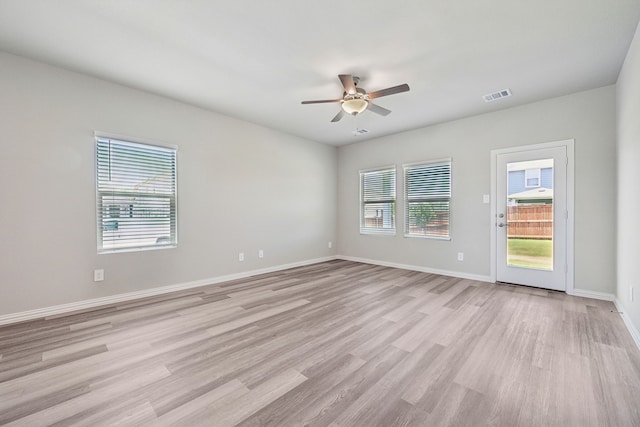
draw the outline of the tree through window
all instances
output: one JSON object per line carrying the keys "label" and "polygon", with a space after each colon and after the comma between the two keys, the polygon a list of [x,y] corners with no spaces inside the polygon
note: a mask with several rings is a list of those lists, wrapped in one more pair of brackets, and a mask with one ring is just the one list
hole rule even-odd
{"label": "tree through window", "polygon": [[416,236],[442,238],[450,238],[450,210],[451,188],[451,159],[448,160],[409,165],[404,166],[405,196],[405,236]]}

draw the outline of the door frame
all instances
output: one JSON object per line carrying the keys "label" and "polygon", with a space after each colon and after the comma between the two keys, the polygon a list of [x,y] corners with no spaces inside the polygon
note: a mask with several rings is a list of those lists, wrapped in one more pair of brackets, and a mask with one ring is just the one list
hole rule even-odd
{"label": "door frame", "polygon": [[567,204],[566,257],[566,294],[574,295],[574,146],[575,142],[573,138],[565,140],[557,141],[498,149],[491,151],[491,192],[490,196],[491,204],[490,225],[491,229],[490,252],[491,256],[490,273],[490,280],[495,283],[497,276],[497,159],[498,155],[551,148],[565,147],[568,161],[566,170],[567,190]]}

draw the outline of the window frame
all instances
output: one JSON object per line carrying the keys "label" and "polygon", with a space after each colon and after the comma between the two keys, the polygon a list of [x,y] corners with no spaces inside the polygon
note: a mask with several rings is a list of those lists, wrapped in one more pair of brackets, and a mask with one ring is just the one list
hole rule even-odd
{"label": "window frame", "polygon": [[[392,236],[396,235],[397,225],[397,217],[396,213],[397,209],[397,183],[398,185],[397,169],[395,164],[378,167],[359,170],[359,216],[360,234],[365,235],[381,235]],[[364,201],[364,176],[367,174],[377,172],[385,172],[387,171],[393,171],[394,182],[393,189],[393,198],[389,199],[372,201]],[[393,227],[389,228],[380,228],[366,227],[365,210],[366,204],[378,204],[381,203],[393,203]]]}
{"label": "window frame", "polygon": [[[527,168],[529,169],[525,169],[524,178],[524,184],[525,188],[537,188],[541,187],[541,168]],[[528,182],[529,179],[537,179],[537,185],[529,185]],[[530,172],[532,172],[534,176],[530,176]],[[533,173],[533,172],[537,172],[538,173]]]}
{"label": "window frame", "polygon": [[[451,207],[453,188],[453,164],[452,157],[432,160],[403,164],[403,187],[404,195],[403,199],[404,203],[404,237],[409,238],[417,238],[450,241],[452,237],[451,216]],[[417,199],[409,200],[409,192],[407,175],[409,170],[427,167],[437,167],[435,166],[448,165],[449,171],[449,191],[448,196],[430,197],[424,197]],[[423,234],[416,234],[410,233],[410,223],[409,218],[411,202],[445,202],[448,204],[447,213],[447,236]]]}
{"label": "window frame", "polygon": [[[103,254],[148,251],[177,248],[178,244],[178,147],[170,144],[161,144],[138,138],[96,131],[94,135],[94,172],[96,196],[96,231],[97,235],[96,248],[99,255]],[[166,151],[173,151],[173,193],[167,194],[141,191],[137,192],[127,191],[100,191],[99,162],[98,152],[99,140],[111,140],[123,143],[140,145],[147,149],[155,149]],[[148,198],[166,198],[169,202],[169,244],[156,244],[128,245],[117,247],[104,247],[104,220],[102,216],[104,205],[103,196],[120,196]],[[173,218],[170,217],[173,211]]]}

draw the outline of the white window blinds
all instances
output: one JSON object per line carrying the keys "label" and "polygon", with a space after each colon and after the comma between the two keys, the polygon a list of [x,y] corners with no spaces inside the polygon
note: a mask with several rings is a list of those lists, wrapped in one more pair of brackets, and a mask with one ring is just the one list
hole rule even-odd
{"label": "white window blinds", "polygon": [[395,233],[395,210],[396,188],[396,171],[395,167],[382,169],[373,171],[360,171],[361,201],[360,226],[361,233]]}
{"label": "white window blinds", "polygon": [[442,238],[450,238],[450,209],[451,187],[451,159],[448,160],[404,166],[405,178],[405,235]]}
{"label": "white window blinds", "polygon": [[102,252],[161,247],[175,247],[177,243],[176,228],[176,150],[151,145],[100,137],[96,137],[97,234],[98,238],[98,252]]}

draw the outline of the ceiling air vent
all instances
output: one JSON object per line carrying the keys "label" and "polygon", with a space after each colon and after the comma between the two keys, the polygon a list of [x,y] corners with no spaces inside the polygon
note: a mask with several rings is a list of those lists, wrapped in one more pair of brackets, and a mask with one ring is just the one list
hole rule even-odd
{"label": "ceiling air vent", "polygon": [[484,101],[487,102],[492,102],[503,98],[512,96],[510,89],[505,89],[494,93],[488,94],[483,96]]}
{"label": "ceiling air vent", "polygon": [[356,136],[363,135],[369,132],[367,129],[359,128],[358,128],[353,131],[353,135]]}

